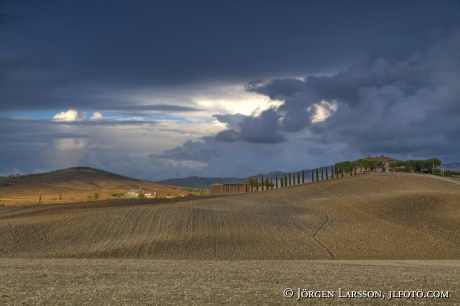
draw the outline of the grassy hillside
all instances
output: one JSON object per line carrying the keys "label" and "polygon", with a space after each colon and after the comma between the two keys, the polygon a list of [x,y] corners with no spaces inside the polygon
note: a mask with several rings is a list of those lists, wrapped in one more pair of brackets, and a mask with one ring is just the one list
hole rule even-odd
{"label": "grassy hillside", "polygon": [[[42,203],[74,202],[78,202],[86,200],[87,196],[95,193],[99,193],[99,199],[113,198],[113,193],[123,193],[131,189],[137,189],[141,188],[148,192],[156,192],[160,196],[179,194],[183,193],[178,186],[172,186],[134,179],[108,172],[96,170],[92,170],[78,171],[70,169],[38,174],[34,174],[23,176],[17,179],[7,178],[0,178],[0,203],[11,205],[32,204],[37,203],[40,195],[42,195]],[[62,198],[60,202],[59,198],[60,193]]]}
{"label": "grassy hillside", "polygon": [[52,205],[0,209],[0,257],[62,257],[85,258],[146,258],[169,259],[258,260],[341,259],[460,259],[460,182],[436,178],[428,175],[394,174],[376,174],[320,182],[258,193],[191,199],[181,202],[157,203],[151,200],[139,201],[128,200],[66,205]]}

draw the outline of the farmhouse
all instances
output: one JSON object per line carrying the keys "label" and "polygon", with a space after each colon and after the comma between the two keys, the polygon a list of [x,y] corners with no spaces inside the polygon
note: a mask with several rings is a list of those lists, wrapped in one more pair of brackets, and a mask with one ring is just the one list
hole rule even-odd
{"label": "farmhouse", "polygon": [[211,194],[223,194],[240,193],[244,193],[251,192],[249,184],[245,183],[215,183],[217,184],[213,184],[211,190]]}
{"label": "farmhouse", "polygon": [[143,188],[141,188],[137,190],[135,189],[127,191],[126,194],[128,196],[137,196],[141,193],[143,193],[145,192],[141,189]]}
{"label": "farmhouse", "polygon": [[13,179],[19,178],[22,176],[19,174],[13,174],[8,177],[13,178],[15,178]]}
{"label": "farmhouse", "polygon": [[[379,168],[381,172],[386,172],[386,170],[391,162],[397,162],[398,160],[393,158],[382,155],[380,156],[372,157],[368,156],[367,158],[363,158],[362,160],[373,161],[382,163],[382,167],[380,168]],[[368,170],[367,168],[364,170]]]}

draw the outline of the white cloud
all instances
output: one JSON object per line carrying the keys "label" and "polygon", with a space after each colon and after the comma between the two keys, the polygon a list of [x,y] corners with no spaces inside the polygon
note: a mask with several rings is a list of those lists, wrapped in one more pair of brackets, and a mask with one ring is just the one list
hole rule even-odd
{"label": "white cloud", "polygon": [[92,116],[89,118],[92,120],[98,120],[103,118],[102,114],[99,112],[94,112]]}
{"label": "white cloud", "polygon": [[307,108],[309,112],[314,108],[314,114],[312,118],[312,123],[325,121],[330,116],[337,111],[338,105],[338,103],[334,101],[335,102],[328,102],[323,100],[319,103],[317,103]]}
{"label": "white cloud", "polygon": [[54,139],[55,147],[61,151],[75,150],[84,148],[87,144],[87,140],[83,138],[66,138],[62,139]]}
{"label": "white cloud", "polygon": [[86,112],[84,112],[80,115],[77,111],[73,109],[69,109],[67,112],[63,112],[56,114],[53,118],[53,120],[60,121],[78,121],[82,120],[86,118]]}

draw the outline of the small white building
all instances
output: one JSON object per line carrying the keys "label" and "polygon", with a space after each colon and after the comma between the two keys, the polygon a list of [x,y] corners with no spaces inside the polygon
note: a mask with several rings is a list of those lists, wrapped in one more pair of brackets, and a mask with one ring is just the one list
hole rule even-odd
{"label": "small white building", "polygon": [[142,188],[138,189],[133,189],[126,192],[126,195],[129,196],[137,196],[141,193],[145,193],[144,192],[142,189]]}
{"label": "small white building", "polygon": [[145,193],[145,197],[150,198],[155,198],[157,197],[157,193],[155,192],[151,193]]}

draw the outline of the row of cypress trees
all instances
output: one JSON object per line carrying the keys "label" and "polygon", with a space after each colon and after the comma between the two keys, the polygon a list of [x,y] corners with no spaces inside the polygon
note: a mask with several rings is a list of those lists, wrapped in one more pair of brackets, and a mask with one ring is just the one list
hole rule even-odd
{"label": "row of cypress trees", "polygon": [[257,177],[249,177],[246,182],[246,183],[250,185],[251,191],[255,191],[272,189],[277,188],[275,189],[291,186],[297,185],[305,183],[305,170],[294,173],[289,173],[285,174],[279,178],[276,174],[274,182],[273,180],[273,176],[268,177],[268,176],[264,178],[263,176],[260,177],[260,181]]}
{"label": "row of cypress trees", "polygon": [[[248,178],[246,182],[248,183],[252,191],[260,191],[271,189],[275,189],[298,185],[305,183],[305,175],[306,169],[298,172],[292,173],[287,173],[278,178],[277,174],[273,182],[273,176],[268,177],[261,176],[260,179],[256,177],[252,177]],[[334,174],[338,179],[340,174],[342,178],[344,176],[344,172],[342,169],[336,168],[332,166],[329,171],[329,167],[321,167],[318,169],[311,169],[311,182],[322,180],[334,179]],[[356,167],[353,172],[356,176]]]}
{"label": "row of cypress trees", "polygon": [[[330,167],[330,173],[328,167],[322,167],[311,170],[311,181],[327,180],[342,177],[344,177],[344,174],[351,176],[355,175],[356,177],[357,168],[360,167],[360,169],[366,168],[372,171],[383,166],[383,163],[375,161],[359,160],[354,162],[346,161],[337,163]],[[277,174],[275,177],[275,182],[273,182],[273,177],[265,177],[261,176],[261,181],[256,177],[252,177],[248,178],[247,182],[250,186],[252,191],[259,191],[259,185],[262,191],[275,188],[280,188],[303,184],[305,183],[305,170],[294,173],[289,173],[285,174],[278,179]],[[441,161],[435,158],[426,160],[413,160],[397,162],[389,164],[392,167],[405,166],[407,170],[410,166],[417,171],[421,171],[427,168],[429,173],[438,174],[439,170],[436,168],[441,165]]]}
{"label": "row of cypress trees", "polygon": [[312,169],[311,175],[312,177],[311,178],[312,182],[322,180],[334,179],[334,175],[337,180],[339,177],[344,177],[344,173],[349,173],[350,176],[355,175],[356,175],[356,167],[352,167],[346,170],[348,170],[349,171],[345,171],[345,169],[337,167],[337,164],[333,166],[331,166],[330,173],[328,167],[321,167],[318,169]]}

